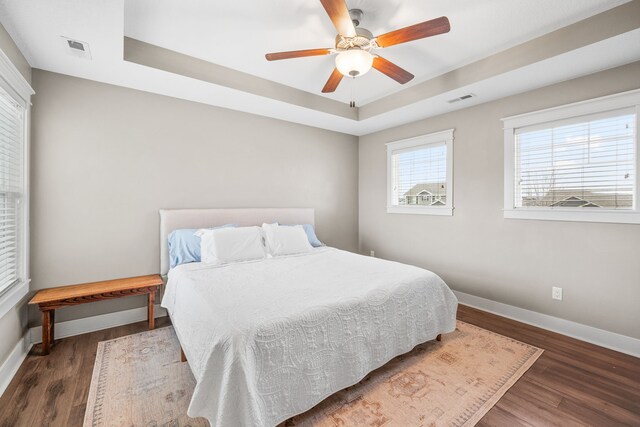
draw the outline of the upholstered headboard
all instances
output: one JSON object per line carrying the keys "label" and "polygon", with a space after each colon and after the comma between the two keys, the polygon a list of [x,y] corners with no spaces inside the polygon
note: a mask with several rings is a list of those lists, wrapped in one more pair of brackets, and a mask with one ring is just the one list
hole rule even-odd
{"label": "upholstered headboard", "polygon": [[287,224],[301,224],[306,223],[315,224],[315,213],[313,208],[224,208],[220,209],[160,209],[160,258],[161,274],[166,275],[169,269],[169,263],[167,237],[173,230],[187,228],[205,228],[232,223],[241,226],[259,226],[263,223],[269,223],[278,222]]}

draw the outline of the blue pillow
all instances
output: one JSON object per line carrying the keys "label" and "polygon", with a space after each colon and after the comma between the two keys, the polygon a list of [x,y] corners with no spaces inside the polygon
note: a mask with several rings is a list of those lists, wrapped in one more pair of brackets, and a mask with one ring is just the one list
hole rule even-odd
{"label": "blue pillow", "polygon": [[[303,225],[302,226],[306,234],[310,244],[314,247],[318,247],[325,246],[317,237],[315,233],[314,226],[311,224],[300,224],[298,225]],[[298,224],[289,224],[286,226],[293,226]]]}
{"label": "blue pillow", "polygon": [[[179,229],[171,232],[168,237],[168,244],[170,264],[170,268],[174,268],[176,266],[181,264],[201,261],[201,238],[193,234],[199,229]],[[226,225],[210,228],[212,229],[234,227],[238,226],[234,224],[226,224]]]}

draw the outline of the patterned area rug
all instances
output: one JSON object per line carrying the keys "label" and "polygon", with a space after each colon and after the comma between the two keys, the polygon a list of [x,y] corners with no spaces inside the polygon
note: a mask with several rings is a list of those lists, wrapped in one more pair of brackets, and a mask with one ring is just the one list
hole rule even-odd
{"label": "patterned area rug", "polygon": [[[526,371],[541,355],[543,350],[460,321],[455,332],[443,336],[442,342],[431,341],[418,346],[408,353],[398,357],[371,373],[360,382],[331,396],[307,412],[284,422],[281,426],[347,427],[352,426],[473,426]],[[186,413],[195,382],[187,364],[179,363],[179,345],[172,327],[168,327],[99,343],[85,417],[84,426],[209,426],[205,419],[190,419]]]}
{"label": "patterned area rug", "polygon": [[172,327],[165,327],[99,343],[85,414],[83,427],[128,427],[132,426],[159,427],[208,427],[209,423],[203,418],[194,419],[187,416],[187,410],[195,385],[195,380],[187,364],[180,362],[179,343]]}

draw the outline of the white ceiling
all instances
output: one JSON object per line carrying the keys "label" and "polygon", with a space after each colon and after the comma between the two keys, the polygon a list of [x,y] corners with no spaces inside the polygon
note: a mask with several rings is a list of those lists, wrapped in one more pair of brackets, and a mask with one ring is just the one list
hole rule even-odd
{"label": "white ceiling", "polygon": [[[441,113],[631,62],[640,59],[640,31],[634,31],[501,75],[361,121],[357,121],[123,61],[123,39],[125,35],[319,95],[333,65],[330,57],[304,58],[269,63],[264,58],[265,52],[331,46],[336,33],[318,0],[246,0],[242,2],[219,2],[198,0],[5,0],[0,2],[0,21],[10,33],[33,67],[69,75],[353,134],[360,135]],[[450,17],[451,33],[383,50],[381,54],[416,75],[415,84],[627,2],[622,0],[348,0],[348,6],[364,9],[365,15],[362,25],[377,34],[443,15]],[[356,101],[360,105],[406,88],[373,71],[356,81]],[[93,60],[85,60],[70,55],[61,35],[90,43]],[[479,95],[468,103],[449,104],[445,101],[470,91]],[[333,97],[341,101],[349,100],[349,86],[344,84]]]}
{"label": "white ceiling", "polygon": [[356,101],[361,105],[521,43],[626,2],[624,0],[347,0],[348,7],[363,9],[364,18],[360,26],[369,29],[375,35],[446,15],[452,24],[450,33],[378,50],[379,54],[412,73],[417,77],[404,87],[374,70],[352,82],[344,79],[335,94],[321,94],[321,90],[334,68],[333,56],[316,57],[267,62],[264,53],[302,49],[334,47],[336,31],[318,0],[271,0],[220,2],[197,0],[128,0],[125,4],[125,35],[137,39],[316,94],[326,96],[346,103],[350,101],[352,83]]}

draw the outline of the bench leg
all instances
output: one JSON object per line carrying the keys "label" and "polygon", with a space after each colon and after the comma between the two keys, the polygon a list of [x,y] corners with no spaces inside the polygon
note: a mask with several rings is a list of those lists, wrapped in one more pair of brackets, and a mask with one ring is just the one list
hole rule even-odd
{"label": "bench leg", "polygon": [[53,346],[55,342],[55,310],[51,310],[50,313],[51,313],[50,318],[50,347],[54,347]]}
{"label": "bench leg", "polygon": [[438,334],[436,338],[436,341],[441,341],[442,339],[442,334]]}
{"label": "bench leg", "polygon": [[48,355],[50,351],[51,333],[52,332],[51,327],[51,310],[42,311],[42,355]]}
{"label": "bench leg", "polygon": [[181,346],[180,348],[180,360],[181,362],[185,362],[187,361],[186,356]]}
{"label": "bench leg", "polygon": [[148,317],[149,329],[152,330],[155,328],[154,308],[155,298],[155,292],[150,292],[148,295]]}

